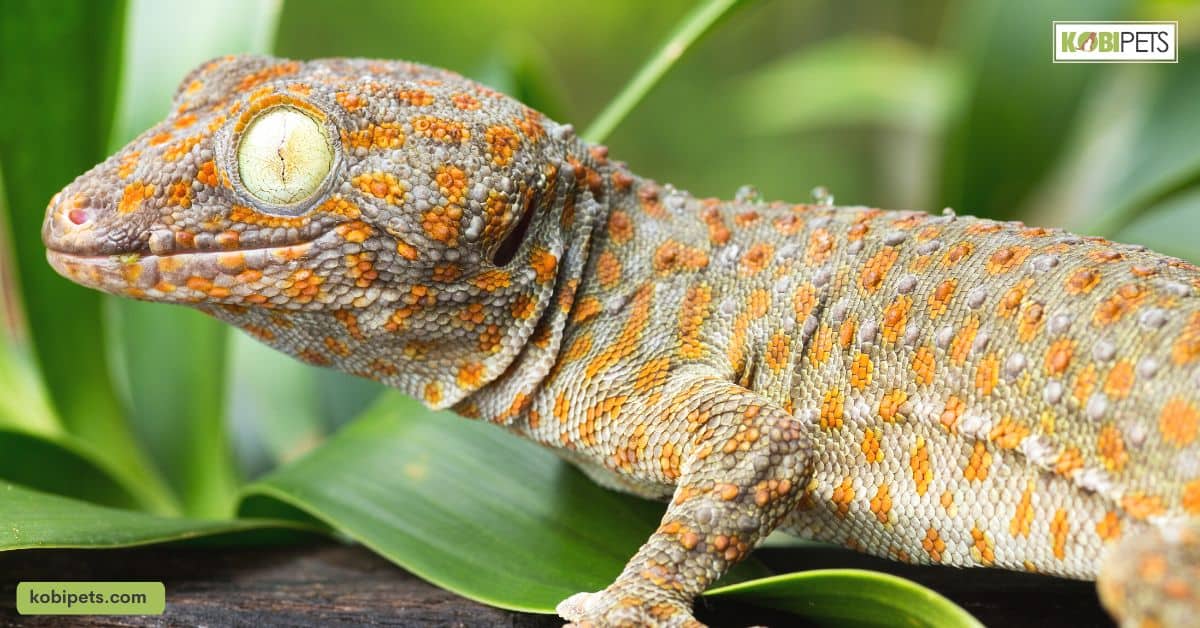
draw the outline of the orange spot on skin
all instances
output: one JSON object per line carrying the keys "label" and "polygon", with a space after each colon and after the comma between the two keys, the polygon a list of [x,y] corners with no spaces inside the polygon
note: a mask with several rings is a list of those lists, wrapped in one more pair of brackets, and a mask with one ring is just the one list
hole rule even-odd
{"label": "orange spot on skin", "polygon": [[873,463],[882,461],[883,457],[883,453],[880,447],[880,441],[882,437],[882,432],[878,429],[866,429],[861,443],[860,448],[865,457],[866,462]]}
{"label": "orange spot on skin", "polygon": [[831,500],[836,507],[836,514],[840,517],[844,519],[847,515],[851,504],[855,496],[855,491],[851,478],[848,477],[843,480],[842,484],[835,488],[832,495]]}
{"label": "orange spot on skin", "polygon": [[403,184],[392,174],[383,172],[373,172],[359,175],[351,179],[351,183],[367,194],[384,200],[390,205],[399,205],[404,201],[406,194]]}
{"label": "orange spot on skin", "polygon": [[238,91],[248,91],[268,81],[285,76],[297,73],[300,67],[299,62],[286,62],[279,64],[273,65],[243,77],[236,87]]}
{"label": "orange spot on skin", "polygon": [[890,423],[895,421],[898,417],[902,419],[901,409],[907,400],[908,395],[906,391],[899,389],[893,389],[887,393],[881,398],[878,410],[878,413],[882,420]]}
{"label": "orange spot on skin", "polygon": [[931,527],[926,530],[926,535],[922,541],[922,547],[928,554],[932,562],[937,563],[942,562],[942,558],[946,548],[945,543],[935,528]]}
{"label": "orange spot on skin", "polygon": [[965,404],[961,399],[956,396],[950,396],[947,400],[943,411],[939,419],[940,424],[951,434],[957,433],[957,427],[958,421],[965,409]]}
{"label": "orange spot on skin", "polygon": [[406,139],[399,123],[393,122],[384,122],[380,124],[369,124],[366,128],[355,131],[349,131],[343,130],[341,134],[343,143],[346,147],[384,150],[402,148]]}
{"label": "orange spot on skin", "polygon": [[1032,496],[1035,485],[1033,480],[1028,481],[1016,508],[1013,519],[1010,521],[1009,529],[1010,534],[1013,538],[1022,537],[1028,538],[1034,516],[1034,511],[1032,507]]}
{"label": "orange spot on skin", "polygon": [[1055,463],[1055,472],[1061,475],[1070,477],[1076,471],[1083,467],[1083,456],[1078,448],[1071,447],[1063,450],[1059,455]]}
{"label": "orange spot on skin", "polygon": [[610,214],[608,224],[608,231],[610,240],[615,244],[620,245],[632,240],[634,232],[634,226],[627,213],[620,210],[615,210]]}
{"label": "orange spot on skin", "polygon": [[711,302],[711,289],[705,284],[690,286],[684,298],[679,317],[680,339],[680,353],[683,358],[694,359],[701,357],[704,352],[704,347],[701,341],[701,329],[709,314],[709,309]]}
{"label": "orange spot on skin", "polygon": [[214,187],[218,185],[215,162],[212,160],[208,160],[201,165],[196,176],[197,180],[206,185]]}
{"label": "orange spot on skin", "polygon": [[494,269],[482,272],[469,282],[480,289],[489,292],[508,287],[511,285],[511,277],[509,272],[502,269]]}
{"label": "orange spot on skin", "polygon": [[1180,366],[1196,361],[1200,356],[1200,312],[1194,312],[1176,340],[1173,344],[1171,356],[1173,363]]}
{"label": "orange spot on skin", "polygon": [[985,266],[987,272],[993,275],[1006,273],[1021,264],[1032,251],[1031,247],[1025,246],[1008,246],[996,250],[989,258]]}
{"label": "orange spot on skin", "polygon": [[399,101],[409,106],[420,107],[432,105],[435,100],[434,96],[428,92],[420,89],[400,89],[395,94],[395,98]]}
{"label": "orange spot on skin", "polygon": [[1042,325],[1044,317],[1044,308],[1042,304],[1035,302],[1025,304],[1021,315],[1018,327],[1018,338],[1023,342],[1028,342],[1036,336]]}
{"label": "orange spot on skin", "polygon": [[135,211],[139,209],[144,200],[152,196],[155,191],[155,186],[151,185],[146,185],[141,182],[135,182],[128,185],[124,188],[122,196],[118,203],[118,212],[122,214],[127,214]]}
{"label": "orange spot on skin", "polygon": [[466,389],[475,389],[480,385],[484,372],[484,364],[477,362],[467,362],[460,367],[456,379],[459,388]]}
{"label": "orange spot on skin", "polygon": [[814,230],[810,235],[805,259],[809,264],[814,266],[822,264],[829,257],[835,246],[836,242],[829,230],[823,227]]}
{"label": "orange spot on skin", "polygon": [[591,361],[585,370],[586,377],[591,378],[607,370],[615,364],[631,355],[639,346],[643,334],[648,323],[654,289],[653,284],[647,283],[640,287],[634,295],[630,305],[630,314],[618,338]]}
{"label": "orange spot on skin", "polygon": [[702,250],[684,244],[674,240],[667,240],[656,249],[652,263],[654,270],[660,274],[681,271],[696,271],[707,267],[709,260],[707,254]]}
{"label": "orange spot on skin", "polygon": [[553,254],[546,250],[541,248],[534,248],[530,254],[529,264],[534,268],[536,281],[540,283],[545,283],[551,280],[555,276],[554,272],[557,265],[557,259]]}
{"label": "orange spot on skin", "polygon": [[1181,505],[1185,512],[1193,515],[1200,514],[1200,479],[1189,481],[1184,485],[1181,500]]}
{"label": "orange spot on skin", "polygon": [[709,207],[701,212],[701,218],[707,227],[709,240],[712,245],[719,246],[727,243],[731,236],[731,232],[725,224],[723,219],[718,209],[714,207]]}
{"label": "orange spot on skin", "polygon": [[1045,364],[1044,369],[1046,374],[1051,376],[1063,374],[1069,367],[1075,347],[1076,342],[1072,339],[1068,338],[1060,338],[1053,343],[1047,350],[1045,356]]}
{"label": "orange spot on skin", "polygon": [[936,361],[935,354],[931,346],[924,345],[915,352],[911,364],[914,376],[914,380],[917,384],[928,385],[933,382],[936,372]]}
{"label": "orange spot on skin", "polygon": [[1050,530],[1053,554],[1058,560],[1065,560],[1065,549],[1068,533],[1069,535],[1069,525],[1065,509],[1058,509],[1055,513],[1050,525]]}
{"label": "orange spot on skin", "polygon": [[1099,283],[1101,276],[1097,270],[1089,268],[1083,268],[1076,271],[1067,279],[1066,286],[1066,291],[1070,294],[1085,294],[1089,292]]}
{"label": "orange spot on skin", "polygon": [[991,394],[998,382],[999,370],[1000,365],[998,356],[993,352],[983,357],[977,365],[975,381],[975,387],[981,394],[986,396]]}
{"label": "orange spot on skin", "polygon": [[1012,287],[1002,296],[997,306],[996,315],[1001,318],[1010,318],[1019,311],[1026,293],[1033,284],[1033,279],[1025,279]]}
{"label": "orange spot on skin", "polygon": [[1121,501],[1122,506],[1128,515],[1137,520],[1144,520],[1150,517],[1161,514],[1166,511],[1162,498],[1158,496],[1147,494],[1143,492],[1134,492],[1125,496]]}
{"label": "orange spot on skin", "polygon": [[1108,511],[1102,519],[1096,523],[1095,529],[1099,538],[1106,542],[1110,542],[1119,538],[1121,531],[1121,521],[1118,515],[1115,511]]}
{"label": "orange spot on skin", "polygon": [[1194,405],[1180,397],[1173,397],[1167,401],[1160,414],[1159,421],[1159,428],[1164,441],[1177,447],[1183,447],[1189,445],[1195,440],[1200,419],[1200,413]]}
{"label": "orange spot on skin", "polygon": [[948,268],[953,267],[969,256],[973,253],[974,247],[972,243],[963,241],[956,244],[950,247],[943,256],[942,261],[942,266]]}
{"label": "orange spot on skin", "polygon": [[898,251],[893,247],[885,247],[869,260],[864,266],[859,281],[860,287],[870,293],[876,292],[885,280],[888,273],[898,257]]}
{"label": "orange spot on skin", "polygon": [[1120,472],[1124,468],[1128,458],[1121,433],[1114,424],[1109,423],[1100,431],[1097,441],[1097,452],[1106,469],[1111,472]]}
{"label": "orange spot on skin", "polygon": [[836,387],[832,387],[825,392],[820,411],[820,426],[824,429],[837,429],[843,427],[844,405],[844,398],[840,389]]}
{"label": "orange spot on skin", "polygon": [[782,332],[776,332],[769,341],[765,359],[768,367],[777,373],[783,369],[787,364],[790,351],[790,338]]}
{"label": "orange spot on skin", "polygon": [[923,496],[926,492],[933,478],[933,474],[927,447],[923,437],[918,437],[909,460],[909,464],[918,495]]}
{"label": "orange spot on skin", "polygon": [[415,134],[438,141],[448,143],[464,143],[470,139],[471,135],[465,124],[452,120],[439,118],[431,116],[416,116],[411,119],[411,125]]}
{"label": "orange spot on skin", "polygon": [[1093,324],[1102,327],[1116,322],[1135,309],[1149,296],[1149,292],[1143,285],[1136,283],[1129,283],[1121,286],[1108,298],[1097,305],[1092,318]]}
{"label": "orange spot on skin", "polygon": [[908,319],[908,314],[913,302],[910,296],[904,295],[899,295],[884,309],[882,320],[882,338],[886,343],[895,344],[904,332]]}
{"label": "orange spot on skin", "polygon": [[992,461],[992,456],[987,450],[986,445],[981,441],[976,441],[974,447],[967,464],[963,472],[964,478],[970,481],[982,481],[987,479]]}
{"label": "orange spot on skin", "polygon": [[834,343],[834,330],[825,324],[821,324],[813,338],[811,351],[808,353],[811,366],[816,367],[822,365],[829,357],[832,351]]}
{"label": "orange spot on skin", "polygon": [[973,543],[971,549],[971,554],[974,559],[981,564],[987,566],[993,565],[995,560],[993,542],[987,537],[985,532],[976,527],[972,527],[970,532],[972,537]]}
{"label": "orange spot on skin", "polygon": [[749,276],[757,274],[763,270],[770,264],[774,251],[774,246],[768,243],[760,242],[750,247],[743,256],[739,267],[739,271],[742,276]]}
{"label": "orange spot on skin", "polygon": [[892,503],[889,493],[889,485],[885,483],[879,486],[876,493],[871,499],[869,503],[870,508],[879,523],[887,523],[889,519]]}
{"label": "orange spot on skin", "polygon": [[928,314],[931,320],[935,320],[945,313],[956,291],[957,285],[957,279],[951,278],[940,283],[930,295],[928,302]]}
{"label": "orange spot on skin", "polygon": [[801,324],[808,318],[816,304],[816,288],[810,283],[805,283],[797,289],[793,297],[793,304],[797,322]]}
{"label": "orange spot on skin", "polygon": [[952,340],[950,347],[950,356],[953,363],[960,366],[964,364],[971,350],[980,325],[979,318],[972,316],[967,319],[962,327]]}
{"label": "orange spot on skin", "polygon": [[519,146],[520,140],[515,131],[507,126],[491,126],[485,132],[485,141],[488,147],[488,151],[491,156],[492,163],[498,166],[506,166],[511,162]]}
{"label": "orange spot on skin", "polygon": [[1005,415],[992,429],[988,435],[988,439],[996,445],[999,449],[1006,450],[1011,450],[1016,448],[1024,438],[1028,436],[1030,432],[1029,428],[1013,419],[1011,416]]}
{"label": "orange spot on skin", "polygon": [[615,286],[620,282],[622,273],[622,267],[618,258],[610,251],[605,250],[597,259],[596,276],[602,288],[611,288]]}
{"label": "orange spot on skin", "polygon": [[[135,170],[139,160],[140,155],[140,151],[130,151],[123,155],[120,160],[118,170],[118,175],[120,179],[125,179],[132,175]],[[206,163],[212,163],[211,161]]]}
{"label": "orange spot on skin", "polygon": [[856,355],[851,365],[851,375],[850,386],[856,390],[862,390],[869,385],[872,379],[873,365],[868,355],[859,351]]}

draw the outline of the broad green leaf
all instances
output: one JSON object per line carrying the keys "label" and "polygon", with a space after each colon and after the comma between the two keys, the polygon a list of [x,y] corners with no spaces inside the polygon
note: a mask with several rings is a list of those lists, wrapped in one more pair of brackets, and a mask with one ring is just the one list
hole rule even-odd
{"label": "broad green leaf", "polygon": [[242,333],[236,333],[231,336],[228,376],[228,406],[226,413],[235,432],[238,454],[243,472],[251,476],[298,458],[320,444],[329,430],[319,411],[317,382],[318,370],[297,360],[281,359],[278,351]]}
{"label": "broad green leaf", "polygon": [[984,0],[958,5],[959,19],[948,20],[947,39],[964,58],[967,81],[967,97],[958,117],[950,125],[942,158],[943,171],[939,206],[948,205],[964,212],[1002,219],[1017,217],[1021,207],[1063,151],[1065,123],[1088,104],[1081,100],[1088,84],[1104,67],[1092,64],[1052,64],[1051,20],[1100,20],[1121,18],[1126,0],[1059,0],[1022,4],[1019,9],[1004,0]]}
{"label": "broad green leaf", "polygon": [[793,573],[744,582],[708,591],[705,595],[710,598],[735,598],[740,601],[794,613],[813,625],[837,627],[847,626],[888,628],[894,626],[941,628],[982,628],[982,624],[961,608],[936,592],[903,578],[878,572],[853,569],[828,569]]}
{"label": "broad green leaf", "polygon": [[[0,477],[39,490],[120,508],[139,508],[145,497],[137,492],[142,486],[138,479],[124,476],[122,469],[112,467],[111,458],[101,455],[92,445],[69,434],[48,435],[44,433],[34,433],[8,423],[0,423]],[[4,495],[0,493],[0,509],[4,508]]]}
{"label": "broad green leaf", "polygon": [[645,62],[621,92],[612,99],[582,135],[589,142],[603,142],[617,126],[649,92],[684,53],[737,5],[740,0],[702,0],[681,21],[656,54]]}
{"label": "broad green leaf", "polygon": [[1142,244],[1160,253],[1174,256],[1200,264],[1200,244],[1195,235],[1200,232],[1200,188],[1194,188],[1186,192],[1179,194],[1155,206],[1148,208],[1139,216],[1113,236],[1116,241]]}
{"label": "broad green leaf", "polygon": [[62,435],[64,431],[50,402],[33,354],[22,306],[9,225],[2,170],[0,173],[0,392],[0,424],[44,435]]}
{"label": "broad green leaf", "polygon": [[[229,516],[233,507],[239,477],[224,420],[226,344],[230,329],[218,321],[186,308],[114,298],[109,303],[114,322],[109,328],[119,340],[120,351],[114,357],[127,395],[131,418],[140,437],[182,502],[184,513],[195,516]],[[280,5],[279,0],[227,0],[198,3],[172,3],[153,0],[130,0],[124,43],[123,71],[110,149],[114,150],[169,114],[171,97],[183,75],[208,59],[225,54],[269,52]],[[187,23],[187,37],[178,37],[178,24]]]}
{"label": "broad green leaf", "polygon": [[105,1],[61,4],[49,11],[41,2],[6,2],[0,26],[0,92],[6,95],[4,114],[0,119],[0,157],[8,182],[7,199],[18,278],[37,363],[63,426],[73,435],[94,445],[95,454],[108,458],[107,468],[119,469],[124,482],[138,483],[128,489],[139,496],[145,507],[162,513],[177,509],[174,500],[134,438],[116,395],[106,360],[108,346],[101,331],[101,294],[75,285],[57,275],[46,262],[40,235],[41,220],[50,197],[75,177],[104,158],[116,76],[123,2]]}
{"label": "broad green leaf", "polygon": [[[434,414],[395,393],[386,393],[367,414],[302,459],[280,469],[246,488],[241,515],[278,514],[276,501],[304,511],[432,583],[478,601],[515,610],[550,612],[556,603],[576,592],[605,587],[657,526],[664,506],[604,490],[548,451],[495,427],[444,414]],[[743,573],[761,573],[762,569],[751,562]]]}
{"label": "broad green leaf", "polygon": [[[1151,210],[1152,206],[1167,200],[1171,195],[1200,184],[1200,147],[1195,140],[1200,132],[1200,117],[1197,113],[1197,104],[1200,100],[1200,64],[1191,63],[1157,65],[1150,68],[1139,68],[1149,75],[1143,88],[1152,92],[1151,100],[1142,116],[1142,123],[1134,134],[1132,144],[1119,149],[1124,157],[1125,170],[1111,179],[1111,185],[1106,186],[1105,210],[1085,226],[1092,232],[1108,236]],[[1200,52],[1196,47],[1180,54]]]}
{"label": "broad green leaf", "polygon": [[924,49],[900,39],[882,36],[866,37],[855,35],[821,42],[766,65],[727,91],[733,95],[749,130],[765,134],[789,133],[826,126],[865,123],[879,123],[925,130],[940,128],[949,114],[960,106],[964,90],[960,69],[948,55]]}
{"label": "broad green leaf", "polygon": [[9,483],[0,483],[0,520],[6,524],[0,527],[0,551],[27,549],[72,548],[100,549],[182,541],[217,535],[241,535],[266,530],[316,532],[320,530],[293,521],[260,519],[224,520],[207,520],[157,516],[135,511],[109,508],[45,493]]}

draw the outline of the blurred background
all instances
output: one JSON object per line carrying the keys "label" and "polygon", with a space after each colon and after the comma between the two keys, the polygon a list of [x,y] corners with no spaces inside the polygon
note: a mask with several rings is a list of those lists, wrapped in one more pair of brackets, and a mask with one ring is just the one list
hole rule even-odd
{"label": "blurred background", "polygon": [[[54,192],[166,113],[175,84],[188,69],[216,53],[260,51],[288,57],[359,56],[406,59],[456,70],[524,100],[554,118],[585,129],[693,6],[690,0],[579,2],[556,0],[422,2],[372,1],[38,2],[3,0],[0,4],[0,155],[5,213],[0,214],[0,263],[7,356],[0,365],[0,477],[87,499],[166,512],[229,514],[238,485],[311,449],[368,405],[378,390],[374,384],[300,365],[184,309],[119,301],[70,286],[46,267],[38,233],[45,204]],[[613,155],[640,173],[705,196],[729,197],[743,184],[755,185],[767,199],[804,200],[821,184],[841,203],[971,213],[1141,242],[1167,253],[1200,261],[1200,64],[1200,9],[1195,3],[1163,0],[1015,2],[999,0],[839,1],[767,0],[743,3],[689,51],[606,141]],[[1180,21],[1180,64],[1051,64],[1052,20],[1167,19]],[[116,489],[79,473],[31,476],[22,466],[47,464],[95,466],[116,477]],[[149,476],[161,477],[160,487],[135,488]]]}

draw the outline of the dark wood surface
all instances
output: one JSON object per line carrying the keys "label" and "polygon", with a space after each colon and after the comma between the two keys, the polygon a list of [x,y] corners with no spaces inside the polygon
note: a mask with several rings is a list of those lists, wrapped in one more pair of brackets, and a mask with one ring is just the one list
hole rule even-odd
{"label": "dark wood surface", "polygon": [[[334,625],[543,627],[561,625],[557,617],[503,611],[467,600],[432,586],[360,547],[325,544],[312,546],[264,548],[209,548],[157,547],[121,550],[40,550],[0,554],[0,625],[167,626],[325,626]],[[989,570],[962,571],[944,568],[915,568],[834,550],[785,548],[760,551],[756,555],[778,570],[852,566],[879,569],[902,575],[932,587],[958,602],[989,626],[1112,626],[1099,607],[1091,584]],[[152,580],[166,583],[167,611],[161,616],[21,617],[15,611],[15,585],[18,580]],[[696,615],[715,626],[800,626],[794,617],[728,603],[700,603]]]}

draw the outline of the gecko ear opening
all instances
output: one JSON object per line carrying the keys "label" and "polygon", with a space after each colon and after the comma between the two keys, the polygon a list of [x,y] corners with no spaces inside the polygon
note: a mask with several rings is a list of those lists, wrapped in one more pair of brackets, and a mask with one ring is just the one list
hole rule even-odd
{"label": "gecko ear opening", "polygon": [[532,222],[532,217],[537,207],[531,204],[526,208],[516,226],[507,234],[494,253],[491,260],[492,264],[498,267],[506,266],[513,259],[528,233]]}

